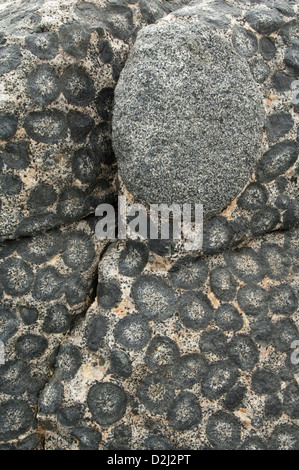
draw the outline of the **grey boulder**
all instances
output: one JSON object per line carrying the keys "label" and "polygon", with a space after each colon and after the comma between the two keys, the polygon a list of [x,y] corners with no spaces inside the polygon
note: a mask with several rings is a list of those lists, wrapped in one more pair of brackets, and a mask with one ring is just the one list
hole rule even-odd
{"label": "grey boulder", "polygon": [[261,95],[252,77],[246,61],[235,52],[231,44],[221,33],[195,15],[189,18],[169,16],[155,25],[145,28],[139,33],[116,88],[113,124],[113,146],[118,161],[120,177],[126,188],[136,199],[146,204],[175,203],[202,203],[204,207],[204,216],[208,218],[220,212],[237,196],[250,176],[255,163],[258,159],[264,118],[264,112]]}

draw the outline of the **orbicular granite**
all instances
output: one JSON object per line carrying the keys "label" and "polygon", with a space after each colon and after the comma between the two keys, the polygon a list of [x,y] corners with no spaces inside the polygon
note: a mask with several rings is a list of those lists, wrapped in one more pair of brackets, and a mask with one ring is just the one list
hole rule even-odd
{"label": "orbicular granite", "polygon": [[[83,149],[91,157],[94,130],[110,124],[113,89],[139,26],[156,20],[185,3],[180,1],[99,1],[93,2],[5,2],[1,2],[0,70],[7,98],[0,120],[2,154],[0,158],[2,202],[1,227],[9,230],[3,236],[29,235],[0,243],[0,339],[4,344],[6,364],[0,365],[0,449],[9,449],[298,449],[298,365],[291,362],[293,340],[298,340],[298,228],[297,164],[298,150],[298,107],[295,81],[298,77],[298,9],[294,1],[272,0],[257,3],[241,0],[190,2],[190,6],[169,16],[166,24],[190,20],[195,15],[200,16],[203,28],[220,41],[244,69],[244,83],[249,80],[263,98],[265,117],[261,156],[236,199],[220,213],[205,222],[203,250],[182,254],[173,241],[121,241],[108,245],[95,239],[95,221],[92,216],[78,221],[89,213],[85,204],[94,204],[111,193],[110,187],[102,191],[99,177],[95,181],[92,160],[77,158]],[[80,82],[74,81],[79,66],[92,80],[96,99],[84,105],[91,81],[85,80],[81,95]],[[55,132],[62,129],[67,137],[56,143],[35,141],[39,133]],[[40,83],[50,84],[54,69],[59,91],[36,92]],[[83,101],[75,105],[68,79],[73,83]],[[55,128],[40,127],[41,113],[46,113]],[[101,162],[110,183],[116,166]],[[111,147],[108,133],[102,156],[109,158]],[[90,117],[95,121],[88,133],[85,125]],[[60,196],[60,190],[69,179],[66,195]],[[145,172],[138,184],[149,180]],[[129,194],[121,182],[121,194]],[[26,70],[31,81],[24,84]],[[220,174],[212,174],[214,185]],[[248,65],[256,85],[249,78]],[[180,184],[180,175],[172,183]],[[34,75],[35,66],[42,74]]]}
{"label": "orbicular granite", "polygon": [[44,430],[47,449],[161,449],[298,449],[299,442],[298,413],[298,366],[291,364],[292,342],[298,338],[298,304],[296,276],[298,272],[298,229],[285,234],[268,235],[246,244],[236,251],[225,251],[218,256],[176,255],[166,259],[151,252],[147,244],[137,241],[120,242],[111,246],[100,263],[97,299],[84,318],[60,346],[54,374],[40,396],[38,417]]}
{"label": "orbicular granite", "polygon": [[[105,243],[97,240],[94,234],[94,218],[90,216],[85,220],[31,237],[27,237],[2,243],[0,249],[0,339],[4,347],[4,364],[0,366],[0,418],[1,424],[0,441],[5,442],[17,438],[30,428],[29,437],[19,439],[19,447],[25,449],[40,446],[40,438],[37,434],[36,408],[38,396],[51,376],[57,350],[62,340],[71,330],[76,322],[85,312],[93,301],[95,295],[97,280],[97,268]],[[6,448],[7,444],[0,447]]]}
{"label": "orbicular granite", "polygon": [[147,7],[147,2],[114,2],[99,0],[92,2],[65,1],[59,0],[42,2],[14,0],[0,3],[0,75],[1,79],[0,92],[0,207],[1,213],[0,240],[25,236],[83,218],[94,211],[100,201],[109,201],[114,191],[115,159],[111,143],[111,112],[114,88],[138,29],[188,2],[177,0],[170,2],[162,1]]}

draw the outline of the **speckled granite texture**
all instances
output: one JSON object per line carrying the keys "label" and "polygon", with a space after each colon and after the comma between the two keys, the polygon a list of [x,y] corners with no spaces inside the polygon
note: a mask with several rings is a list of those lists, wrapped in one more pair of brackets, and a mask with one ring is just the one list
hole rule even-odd
{"label": "speckled granite texture", "polygon": [[[273,0],[262,2],[241,0],[167,1],[100,1],[60,3],[60,8],[52,9],[53,2],[0,2],[0,72],[5,94],[10,94],[0,118],[1,170],[0,339],[5,344],[5,364],[0,365],[0,449],[93,449],[106,450],[299,449],[299,364],[291,363],[292,341],[299,340],[298,295],[298,100],[294,100],[299,73],[298,56],[298,6],[293,1]],[[122,241],[107,243],[96,239],[94,210],[98,201],[113,201],[119,193],[133,200],[141,191],[148,196],[148,173],[144,172],[146,154],[135,167],[140,176],[128,184],[129,174],[117,174],[117,163],[105,164],[110,155],[113,90],[139,29],[173,11],[167,18],[158,23],[149,31],[200,18],[211,38],[222,37],[226,51],[238,58],[238,67],[244,67],[244,97],[248,82],[255,96],[262,96],[264,120],[258,155],[254,155],[237,195],[234,189],[205,222],[202,251],[182,253],[172,240]],[[68,86],[80,68],[92,79],[93,98],[88,104],[75,103]],[[36,93],[36,87],[52,75],[54,69],[60,92]],[[91,139],[97,127],[109,126],[104,148]],[[38,133],[65,133],[59,142],[39,142]],[[120,94],[115,109],[134,99],[135,86],[127,97]],[[82,138],[81,114],[94,122]],[[91,90],[89,78],[78,92],[83,101]],[[46,115],[56,126],[41,128],[40,118]],[[62,217],[60,191],[71,195],[63,199],[65,210]],[[147,35],[145,29],[139,35],[135,46]],[[76,33],[65,25],[76,21]],[[74,36],[81,47],[69,47]],[[218,171],[214,171],[212,185],[217,186]],[[83,163],[79,158],[81,150],[88,155]],[[120,168],[125,165],[125,154],[120,158]],[[95,174],[91,160],[101,172]],[[36,44],[36,36],[47,39]],[[188,170],[195,180],[197,171]],[[120,140],[114,143],[117,155]]]}

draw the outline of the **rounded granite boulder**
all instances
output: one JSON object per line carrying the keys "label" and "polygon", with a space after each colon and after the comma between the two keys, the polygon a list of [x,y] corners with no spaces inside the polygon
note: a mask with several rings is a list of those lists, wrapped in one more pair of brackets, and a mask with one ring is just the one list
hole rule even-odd
{"label": "rounded granite boulder", "polygon": [[170,16],[154,25],[143,29],[139,34],[122,73],[115,92],[115,104],[113,122],[113,145],[119,165],[120,176],[127,190],[138,200],[146,204],[175,203],[203,203],[204,217],[208,218],[220,212],[236,197],[248,180],[259,155],[264,119],[264,109],[262,98],[245,59],[236,53],[231,42],[213,26],[209,25],[198,16],[180,17],[178,11],[175,16]]}

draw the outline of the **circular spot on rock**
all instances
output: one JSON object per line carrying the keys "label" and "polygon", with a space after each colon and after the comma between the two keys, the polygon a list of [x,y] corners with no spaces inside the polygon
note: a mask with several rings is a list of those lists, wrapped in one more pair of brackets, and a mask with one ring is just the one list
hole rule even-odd
{"label": "circular spot on rock", "polygon": [[230,389],[225,398],[224,403],[225,408],[226,408],[230,411],[232,411],[240,407],[244,398],[246,391],[246,387],[241,386],[237,384],[234,388]]}
{"label": "circular spot on rock", "polygon": [[133,285],[131,294],[136,305],[141,314],[149,320],[153,320],[163,321],[170,317],[174,314],[176,306],[176,297],[174,292],[167,282],[162,278],[152,275],[144,275],[139,277]]}
{"label": "circular spot on rock", "polygon": [[146,321],[140,315],[134,314],[120,320],[116,326],[114,331],[114,335],[117,342],[118,343],[128,349],[136,350],[140,350],[144,348],[148,343],[151,335],[151,331]]}
{"label": "circular spot on rock", "polygon": [[[30,162],[29,155],[29,150],[28,143],[24,141],[17,142],[8,142],[5,147],[5,151],[1,155],[5,164],[6,164],[8,168],[14,169],[18,170],[27,168]],[[1,122],[0,125],[1,127]]]}
{"label": "circular spot on rock", "polygon": [[46,301],[56,299],[61,296],[62,287],[62,282],[63,276],[52,266],[48,266],[39,270],[37,274],[35,279],[35,283],[33,289],[33,295],[36,299]]}
{"label": "circular spot on rock", "polygon": [[60,424],[67,427],[72,427],[78,424],[78,423],[82,417],[82,413],[81,406],[79,405],[77,406],[72,406],[68,407],[60,408],[57,413],[57,418]]}
{"label": "circular spot on rock", "polygon": [[140,401],[150,410],[152,414],[161,414],[167,411],[170,407],[175,395],[174,385],[161,374],[150,374],[145,377],[140,383],[137,390],[137,395]]}
{"label": "circular spot on rock", "polygon": [[30,52],[41,59],[51,59],[55,57],[58,51],[58,37],[56,33],[52,32],[46,32],[40,33],[32,34],[26,37],[26,44]]}
{"label": "circular spot on rock", "polygon": [[59,304],[55,304],[48,309],[44,322],[43,327],[44,332],[49,333],[63,333],[69,330],[70,324],[70,316],[68,311],[65,306]]}
{"label": "circular spot on rock", "polygon": [[33,282],[33,273],[29,265],[22,260],[18,258],[9,258],[3,262],[0,266],[0,279],[3,287],[6,293],[12,296],[20,296],[26,294],[29,290]]}
{"label": "circular spot on rock", "polygon": [[193,291],[194,292],[187,292],[182,295],[181,296],[178,303],[178,310],[181,320],[185,327],[194,329],[195,330],[200,330],[206,328],[213,319],[213,312],[212,307],[208,298],[203,295]]}
{"label": "circular spot on rock", "polygon": [[296,312],[298,305],[298,299],[295,291],[292,287],[287,284],[281,284],[278,286],[272,287],[270,291],[270,309],[273,314],[280,315],[290,315]]}
{"label": "circular spot on rock", "polygon": [[270,437],[268,446],[270,450],[298,450],[299,444],[299,433],[298,426],[285,424],[281,424],[276,426],[273,432]]}
{"label": "circular spot on rock", "polygon": [[182,356],[174,365],[173,368],[173,380],[177,387],[182,388],[190,388],[197,383],[199,383],[201,379],[206,371],[208,366],[208,362],[204,356],[196,353],[193,353]]}
{"label": "circular spot on rock", "polygon": [[18,329],[18,326],[19,322],[16,314],[11,310],[4,307],[0,309],[0,340],[4,342],[6,341],[16,333]]}
{"label": "circular spot on rock", "polygon": [[264,369],[259,369],[254,372],[252,376],[252,387],[253,391],[259,395],[269,395],[280,391],[280,381],[279,377],[276,373],[271,370],[267,368],[262,368]]}
{"label": "circular spot on rock", "polygon": [[8,174],[3,174],[1,175],[0,176],[0,193],[5,196],[7,197],[11,197],[15,196],[19,194],[23,188],[23,183],[20,177],[16,175]]}
{"label": "circular spot on rock", "polygon": [[251,222],[251,228],[252,234],[256,237],[263,235],[265,233],[273,231],[276,226],[280,221],[280,214],[277,209],[270,206],[264,206],[264,207],[256,211],[253,215]]}
{"label": "circular spot on rock", "polygon": [[76,438],[77,438],[79,442],[79,446],[80,450],[98,450],[99,444],[101,442],[102,438],[102,434],[96,429],[91,428],[82,426],[83,427],[76,427],[76,428],[72,430],[72,435]]}
{"label": "circular spot on rock", "polygon": [[259,317],[252,325],[251,328],[251,336],[257,344],[265,345],[269,345],[270,341],[271,343],[273,325],[270,319],[266,317],[265,319],[262,314],[260,319]]}
{"label": "circular spot on rock", "polygon": [[89,104],[94,98],[94,93],[95,93],[93,81],[92,80],[87,73],[83,68],[76,65],[70,65],[64,72],[61,78],[61,84],[63,93],[65,97],[71,104],[79,106],[85,106]]}
{"label": "circular spot on rock", "polygon": [[92,351],[97,351],[103,345],[103,341],[107,332],[107,319],[103,316],[98,315],[93,318],[88,324],[86,330],[87,343],[87,347]]}
{"label": "circular spot on rock", "polygon": [[26,334],[19,337],[16,343],[16,350],[20,358],[29,360],[37,358],[43,355],[48,346],[48,342],[46,338],[42,336],[38,335],[30,334]]}
{"label": "circular spot on rock", "polygon": [[199,346],[202,352],[217,355],[221,357],[226,356],[227,352],[227,338],[224,333],[220,330],[212,328],[214,329],[209,329],[204,331],[199,342]]}
{"label": "circular spot on rock", "polygon": [[217,326],[225,331],[238,331],[242,329],[243,325],[243,320],[241,315],[238,311],[233,305],[229,304],[222,304],[216,312],[215,317]]}
{"label": "circular spot on rock", "polygon": [[0,376],[0,392],[17,397],[21,395],[30,388],[30,383],[32,379],[29,366],[22,361],[10,361],[0,366],[1,373]]}
{"label": "circular spot on rock", "polygon": [[211,364],[208,368],[203,378],[202,389],[203,395],[211,400],[217,399],[222,395],[230,390],[236,382],[239,375],[237,367],[231,363],[227,361],[219,361]]}
{"label": "circular spot on rock", "polygon": [[202,416],[201,408],[199,404],[195,395],[189,392],[181,392],[171,405],[170,409],[167,416],[170,426],[176,430],[181,431],[187,430],[192,428],[200,423]]}
{"label": "circular spot on rock", "polygon": [[141,274],[147,263],[149,255],[149,251],[145,243],[140,242],[135,240],[130,240],[126,242],[125,249],[121,253],[119,260],[119,273],[124,276],[135,277]]}
{"label": "circular spot on rock", "polygon": [[52,186],[46,183],[43,183],[35,187],[33,191],[32,191],[28,200],[28,207],[32,210],[43,210],[47,207],[53,205],[57,198],[57,194]]}
{"label": "circular spot on rock", "polygon": [[269,295],[267,291],[259,286],[257,285],[250,284],[241,287],[238,291],[237,298],[240,308],[244,311],[246,315],[250,315],[255,316],[267,314],[268,310],[268,305]]}
{"label": "circular spot on rock", "polygon": [[66,236],[64,251],[62,257],[63,260],[66,265],[71,268],[78,271],[83,271],[87,269],[92,265],[95,253],[94,245],[90,237],[82,231],[76,231],[78,232],[71,233]]}
{"label": "circular spot on rock", "polygon": [[238,419],[231,415],[222,411],[218,411],[210,417],[208,421],[206,430],[208,438],[213,448],[220,450],[229,450],[236,449],[240,443],[241,435],[241,425]]}
{"label": "circular spot on rock", "polygon": [[73,221],[75,219],[80,220],[88,215],[89,207],[87,199],[85,192],[78,188],[73,186],[74,187],[67,187],[60,195],[58,204],[57,208],[57,212],[59,216],[64,223]]}
{"label": "circular spot on rock", "polygon": [[197,288],[204,283],[207,277],[208,269],[203,259],[189,255],[188,255],[183,258],[175,262],[175,263],[169,271],[169,276],[170,280],[174,287],[181,289],[191,290]]}
{"label": "circular spot on rock", "polygon": [[146,450],[154,451],[159,450],[170,450],[174,449],[173,444],[167,439],[160,436],[158,436],[152,435],[145,439],[144,443],[145,449]]}
{"label": "circular spot on rock", "polygon": [[114,308],[117,304],[121,302],[122,297],[122,293],[119,284],[116,282],[107,281],[105,282],[99,282],[97,289],[97,293],[98,305],[103,308],[108,309]]}
{"label": "circular spot on rock", "polygon": [[67,122],[70,129],[72,139],[76,142],[84,142],[87,136],[94,126],[94,122],[93,118],[86,114],[80,112],[76,110],[70,110],[67,116]]}
{"label": "circular spot on rock", "polygon": [[276,51],[275,43],[273,39],[271,38],[266,37],[262,37],[259,42],[259,50],[264,59],[268,61],[273,59],[275,57]]}
{"label": "circular spot on rock", "polygon": [[15,44],[11,44],[13,45],[4,46],[0,47],[0,76],[1,76],[15,69],[20,65],[21,61],[21,55],[19,47]]}
{"label": "circular spot on rock", "polygon": [[13,115],[5,113],[0,115],[0,140],[8,140],[13,137],[16,132],[18,124],[18,119]]}
{"label": "circular spot on rock", "polygon": [[238,200],[238,205],[243,209],[251,210],[259,208],[265,205],[268,199],[268,194],[266,188],[262,185],[258,183],[254,182],[249,184],[245,190],[241,195]]}
{"label": "circular spot on rock", "polygon": [[224,267],[217,267],[211,271],[210,276],[210,286],[213,293],[219,300],[226,301],[230,301],[234,299],[236,291],[237,283],[231,273]]}
{"label": "circular spot on rock", "polygon": [[84,147],[75,151],[72,160],[72,172],[76,178],[80,181],[85,184],[89,183],[91,184],[95,182],[101,173],[101,163],[97,155],[93,153],[89,147]]}
{"label": "circular spot on rock", "polygon": [[291,353],[291,345],[293,341],[298,340],[299,333],[296,324],[292,319],[288,318],[284,318],[279,320],[274,324],[273,329],[273,341],[275,349],[281,352],[287,352]]}
{"label": "circular spot on rock", "polygon": [[224,251],[229,245],[233,237],[233,233],[228,224],[227,220],[223,217],[219,216],[220,217],[215,217],[210,220],[204,225],[203,232],[203,249],[204,253],[209,254],[215,254]]}
{"label": "circular spot on rock", "polygon": [[64,51],[70,55],[76,58],[81,59],[85,57],[87,52],[91,35],[90,31],[86,27],[85,25],[78,23],[69,23],[61,26],[59,30],[59,37],[61,45]]}
{"label": "circular spot on rock", "polygon": [[38,142],[47,143],[56,143],[61,140],[64,140],[67,136],[67,126],[65,116],[61,111],[54,109],[50,110],[40,111],[30,113],[25,119],[24,123],[24,127],[29,137]]}
{"label": "circular spot on rock", "polygon": [[280,175],[286,172],[295,162],[297,158],[298,154],[298,148],[295,142],[289,141],[283,141],[269,148],[264,154],[257,166],[256,175],[257,181],[264,182],[269,182],[273,180]]}
{"label": "circular spot on rock", "polygon": [[259,255],[250,247],[244,247],[242,249],[230,252],[226,252],[224,256],[231,271],[235,275],[242,281],[247,283],[256,281],[257,282],[261,281],[265,274],[265,270]]}
{"label": "circular spot on rock", "polygon": [[128,355],[122,351],[116,349],[112,351],[110,356],[111,372],[120,376],[123,377],[127,378],[131,376],[132,372],[132,367],[130,359]]}
{"label": "circular spot on rock", "polygon": [[285,413],[293,419],[298,419],[299,417],[299,385],[295,382],[293,382],[288,385],[284,391],[283,405]]}
{"label": "circular spot on rock", "polygon": [[57,99],[60,93],[58,78],[55,73],[52,67],[46,64],[42,64],[34,71],[30,73],[27,79],[27,87],[28,93],[33,102],[37,104],[43,106],[47,105]]}
{"label": "circular spot on rock", "polygon": [[38,318],[38,311],[34,307],[30,307],[22,306],[24,307],[20,307],[20,314],[23,321],[26,325],[30,325],[36,322]]}
{"label": "circular spot on rock", "polygon": [[88,406],[96,422],[102,426],[109,426],[115,423],[121,419],[125,413],[127,404],[127,397],[125,392],[122,388],[115,384],[107,382],[108,383],[98,383],[92,386],[88,394],[87,401]]}
{"label": "circular spot on rock", "polygon": [[30,428],[33,423],[33,414],[28,404],[22,401],[17,401],[13,399],[1,404],[0,417],[0,438],[6,440],[15,439],[20,435],[25,433]]}
{"label": "circular spot on rock", "polygon": [[175,18],[171,21],[161,21],[157,24],[141,31],[116,88],[113,127],[114,148],[119,165],[120,175],[129,192],[137,199],[145,203],[202,203],[204,207],[204,217],[208,218],[218,213],[234,199],[248,180],[259,153],[258,148],[261,141],[264,116],[261,96],[252,78],[247,64],[218,33],[215,29],[203,24],[200,20]]}
{"label": "circular spot on rock", "polygon": [[39,234],[33,237],[24,237],[19,240],[17,246],[17,250],[22,259],[30,263],[41,264],[51,259],[61,251],[63,246],[63,237],[61,233],[55,230],[45,233]]}
{"label": "circular spot on rock", "polygon": [[250,337],[244,334],[239,334],[232,339],[229,345],[229,355],[232,361],[234,361],[240,369],[248,371],[252,370],[259,359],[259,351],[257,347],[253,341]]}
{"label": "circular spot on rock", "polygon": [[174,341],[169,338],[158,335],[154,337],[149,346],[146,353],[145,361],[149,368],[155,371],[165,367],[174,365],[177,361],[179,357],[180,353],[179,349],[177,345]]}

